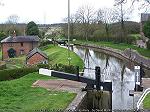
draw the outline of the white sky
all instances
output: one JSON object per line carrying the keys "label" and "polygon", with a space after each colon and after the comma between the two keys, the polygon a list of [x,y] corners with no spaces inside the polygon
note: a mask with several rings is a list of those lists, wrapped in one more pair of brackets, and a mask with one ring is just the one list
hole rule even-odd
{"label": "white sky", "polygon": [[[0,6],[0,23],[4,23],[10,15],[11,15],[15,14],[19,16],[19,22],[24,22],[26,23],[33,20],[34,21],[37,23],[44,23],[44,14],[46,19],[45,20],[47,24],[55,23],[59,23],[62,22],[63,18],[67,17],[67,4],[68,0],[0,0],[0,2],[4,3],[4,6]],[[85,5],[90,5],[96,9],[107,7],[113,7],[114,3],[114,0],[70,0],[71,4],[71,13],[74,13],[80,6]],[[135,10],[132,17],[130,20],[137,21],[141,20],[140,19],[138,10]]]}

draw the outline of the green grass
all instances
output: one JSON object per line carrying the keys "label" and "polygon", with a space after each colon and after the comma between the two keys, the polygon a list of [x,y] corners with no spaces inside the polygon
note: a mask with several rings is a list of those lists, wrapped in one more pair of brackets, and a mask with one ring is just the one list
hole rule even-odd
{"label": "green grass", "polygon": [[2,60],[2,51],[0,49],[0,60]]}
{"label": "green grass", "polygon": [[[50,62],[50,63],[55,64],[59,64],[59,63],[61,64],[68,65],[68,50],[64,48],[58,46],[50,45],[48,46],[47,46],[44,48],[42,48],[47,55],[48,55]],[[83,68],[84,63],[82,59],[75,53],[71,51],[70,50],[71,64],[71,65],[80,66],[78,67]]]}
{"label": "green grass", "polygon": [[141,35],[139,34],[131,34],[128,36],[132,37],[137,40],[141,38]]}
{"label": "green grass", "polygon": [[145,110],[146,109],[150,109],[150,93],[149,93],[144,100],[143,105]]}
{"label": "green grass", "polygon": [[77,95],[73,93],[72,93],[56,91],[49,91],[43,88],[37,87],[31,87],[32,84],[37,80],[41,79],[45,80],[50,79],[54,79],[53,77],[49,77],[40,75],[37,73],[31,73],[19,79],[8,81],[4,81],[0,82],[0,112],[32,112],[35,110],[41,110],[60,109],[65,109],[68,105],[74,98]]}
{"label": "green grass", "polygon": [[118,49],[123,51],[124,50],[128,48],[131,48],[138,51],[139,53],[140,54],[146,57],[150,58],[150,50],[141,48],[139,48],[136,46],[128,44],[123,43],[117,44],[116,44],[112,42],[106,42],[100,41],[102,42],[97,42],[87,41],[89,42],[81,41],[77,41],[74,43],[83,44],[92,44],[100,46],[104,46],[109,47],[114,49]]}
{"label": "green grass", "polygon": [[25,65],[25,61],[26,57],[24,56],[20,56],[22,57],[13,58],[9,59],[9,62],[6,62],[6,65],[8,69],[21,68]]}

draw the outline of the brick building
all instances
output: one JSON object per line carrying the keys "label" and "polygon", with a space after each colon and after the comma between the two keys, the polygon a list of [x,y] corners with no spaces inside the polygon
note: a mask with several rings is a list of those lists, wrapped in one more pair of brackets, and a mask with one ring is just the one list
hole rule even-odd
{"label": "brick building", "polygon": [[48,56],[40,50],[38,48],[34,48],[33,50],[28,53],[26,60],[26,64],[29,65],[35,65],[40,63],[43,64],[47,64],[48,62]]}
{"label": "brick building", "polygon": [[4,60],[15,57],[22,55],[26,55],[32,50],[36,47],[38,47],[39,41],[39,37],[37,36],[16,36],[15,34],[12,36],[10,36],[6,38],[1,41],[2,55],[2,60]]}

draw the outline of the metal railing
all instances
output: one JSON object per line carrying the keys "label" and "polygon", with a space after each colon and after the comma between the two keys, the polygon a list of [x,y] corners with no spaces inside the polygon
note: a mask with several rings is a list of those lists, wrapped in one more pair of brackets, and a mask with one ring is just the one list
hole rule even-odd
{"label": "metal railing", "polygon": [[142,103],[145,98],[150,92],[150,88],[146,89],[140,98],[137,103],[137,110],[141,109],[140,108],[141,103]]}

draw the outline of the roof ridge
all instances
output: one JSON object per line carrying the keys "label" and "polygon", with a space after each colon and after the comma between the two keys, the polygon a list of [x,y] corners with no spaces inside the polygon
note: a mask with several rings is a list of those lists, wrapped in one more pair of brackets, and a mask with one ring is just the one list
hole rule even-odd
{"label": "roof ridge", "polygon": [[16,36],[14,39],[13,36],[9,36],[2,40],[1,43],[6,43],[10,42],[8,43],[22,42],[39,42],[40,38],[36,35],[31,35],[33,36]]}
{"label": "roof ridge", "polygon": [[48,58],[47,54],[46,54],[41,50],[37,47],[34,48],[34,49],[30,51],[27,55],[27,59],[28,59],[34,55],[34,54],[38,53],[46,58]]}

